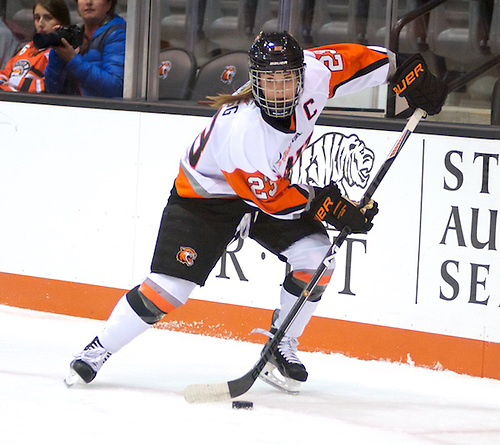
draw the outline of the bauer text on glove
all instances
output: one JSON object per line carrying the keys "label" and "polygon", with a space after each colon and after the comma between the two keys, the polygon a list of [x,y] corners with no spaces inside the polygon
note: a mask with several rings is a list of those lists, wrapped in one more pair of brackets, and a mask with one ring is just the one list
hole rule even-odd
{"label": "bauer text on glove", "polygon": [[392,79],[391,86],[394,92],[407,100],[409,106],[414,109],[421,108],[430,115],[439,114],[448,94],[448,87],[446,83],[435,76],[431,72],[428,68],[423,57],[419,54],[415,54],[402,63],[398,68]]}
{"label": "bauer text on glove", "polygon": [[378,211],[378,204],[372,200],[363,209],[358,209],[354,203],[342,196],[336,184],[333,182],[323,188],[315,187],[315,191],[316,195],[312,201],[310,210],[318,220],[327,222],[335,227],[336,229],[341,230],[346,226],[350,228],[352,233],[367,233],[373,226],[372,220]]}

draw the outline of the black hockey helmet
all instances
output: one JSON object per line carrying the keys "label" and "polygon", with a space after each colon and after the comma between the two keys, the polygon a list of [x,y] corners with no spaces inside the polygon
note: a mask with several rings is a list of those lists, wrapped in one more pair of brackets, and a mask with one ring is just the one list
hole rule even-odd
{"label": "black hockey helmet", "polygon": [[302,49],[298,43],[287,31],[282,32],[261,32],[256,38],[249,51],[250,61],[250,67],[253,68],[267,71],[272,70],[285,70],[303,67],[303,53]]}
{"label": "black hockey helmet", "polygon": [[[291,115],[294,109],[297,104],[303,89],[304,59],[303,50],[295,39],[288,32],[285,31],[281,32],[261,32],[256,38],[249,51],[249,71],[253,94],[257,105],[267,114],[273,117],[286,117]],[[295,85],[295,92],[293,100],[286,101],[278,99],[267,99],[260,83],[261,74],[273,74],[278,72],[286,73],[290,79],[294,79]]]}

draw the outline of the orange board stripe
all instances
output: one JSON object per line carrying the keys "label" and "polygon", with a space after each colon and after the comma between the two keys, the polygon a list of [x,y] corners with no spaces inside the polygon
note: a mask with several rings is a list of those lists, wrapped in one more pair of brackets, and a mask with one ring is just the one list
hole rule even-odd
{"label": "orange board stripe", "polygon": [[103,320],[108,317],[118,300],[124,295],[125,290],[119,289],[50,279],[4,273],[0,273],[0,304],[41,311],[73,316]]}
{"label": "orange board stripe", "polygon": [[[439,369],[445,369],[469,375],[500,379],[500,344],[449,336],[319,317],[313,317],[300,341],[300,350],[330,353],[339,353],[366,360],[386,360]],[[0,304],[66,315],[105,320],[126,290],[120,289],[6,273],[0,273]],[[269,328],[271,319],[270,310],[195,300],[191,301],[167,315],[156,327],[172,330],[254,342],[264,344],[266,337],[248,334],[255,327]]]}

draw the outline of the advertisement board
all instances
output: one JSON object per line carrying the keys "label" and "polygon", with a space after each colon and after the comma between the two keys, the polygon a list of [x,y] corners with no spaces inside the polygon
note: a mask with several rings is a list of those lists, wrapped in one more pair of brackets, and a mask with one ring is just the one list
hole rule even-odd
{"label": "advertisement board", "polygon": [[[114,289],[113,298],[142,281],[148,273],[161,215],[179,167],[179,157],[210,120],[204,117],[0,102],[0,129],[2,133],[0,173],[0,271],[4,281],[19,276]],[[351,235],[337,254],[335,274],[315,314],[317,318],[496,343],[500,343],[500,326],[497,321],[500,303],[500,261],[498,255],[498,211],[500,199],[499,141],[495,140],[419,134],[417,127],[373,197],[381,208],[368,235]],[[334,180],[349,199],[358,200],[400,134],[394,131],[317,126],[309,146],[293,169],[292,180],[320,186]],[[206,286],[193,292],[194,301],[268,310],[278,307],[280,287],[288,267],[249,238],[231,243],[210,276]],[[47,299],[81,299],[72,295],[53,295],[46,291]],[[11,290],[6,304],[16,304],[16,293]],[[43,283],[36,288],[45,296]],[[35,294],[33,302],[45,298]]]}

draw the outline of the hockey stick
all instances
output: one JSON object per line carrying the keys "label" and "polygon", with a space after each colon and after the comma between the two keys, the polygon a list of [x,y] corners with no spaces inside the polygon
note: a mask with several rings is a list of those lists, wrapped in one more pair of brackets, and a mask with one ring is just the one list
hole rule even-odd
{"label": "hockey stick", "polygon": [[[310,280],[302,291],[294,305],[280,327],[271,339],[266,344],[259,359],[249,372],[237,379],[228,382],[209,384],[195,384],[187,386],[184,393],[186,401],[190,403],[196,403],[222,401],[237,397],[247,392],[255,382],[291,325],[307,301],[309,296],[313,291],[333,260],[338,250],[350,233],[350,229],[346,227],[338,235]],[[358,207],[362,207],[368,203],[397,156],[425,113],[422,109],[416,109],[401,132],[400,136],[382,165],[372,180],[360,201]]]}

